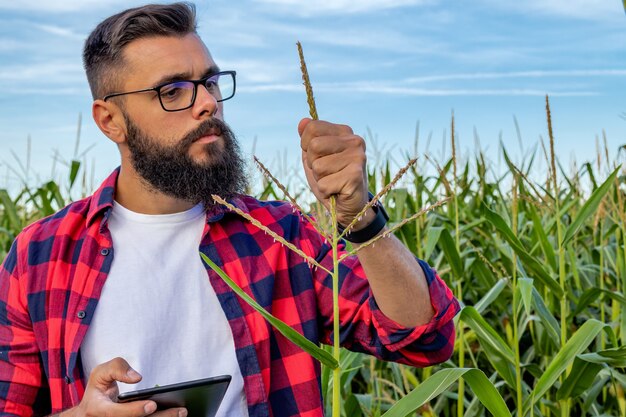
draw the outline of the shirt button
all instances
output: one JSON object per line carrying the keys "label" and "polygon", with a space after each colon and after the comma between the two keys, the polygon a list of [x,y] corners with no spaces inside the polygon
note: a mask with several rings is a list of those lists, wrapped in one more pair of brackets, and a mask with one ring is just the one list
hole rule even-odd
{"label": "shirt button", "polygon": [[71,383],[71,380],[69,376],[65,376],[65,378],[64,378],[66,383],[69,384]]}
{"label": "shirt button", "polygon": [[83,310],[82,310],[77,313],[77,317],[80,319],[84,319],[86,316],[86,312]]}
{"label": "shirt button", "polygon": [[108,248],[104,248],[102,249],[101,250],[101,255],[106,256],[110,253],[110,250]]}

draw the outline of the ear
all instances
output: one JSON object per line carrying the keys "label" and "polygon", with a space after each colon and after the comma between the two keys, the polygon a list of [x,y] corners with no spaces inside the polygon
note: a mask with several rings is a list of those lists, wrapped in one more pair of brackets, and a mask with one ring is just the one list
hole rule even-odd
{"label": "ear", "polygon": [[92,105],[92,116],[99,129],[109,138],[114,142],[119,145],[125,142],[127,137],[126,132],[125,120],[119,107],[111,102],[106,102],[100,99],[96,99]]}

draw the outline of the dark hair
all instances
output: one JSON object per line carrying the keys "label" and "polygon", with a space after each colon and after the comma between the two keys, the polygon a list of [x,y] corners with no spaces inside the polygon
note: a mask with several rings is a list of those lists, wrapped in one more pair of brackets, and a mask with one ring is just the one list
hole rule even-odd
{"label": "dark hair", "polygon": [[155,36],[184,36],[191,33],[195,33],[197,28],[195,6],[191,3],[180,2],[171,4],[151,4],[123,11],[104,20],[93,30],[85,42],[83,53],[83,62],[93,99],[101,98],[119,87],[119,75],[124,66],[124,62],[122,53],[125,46],[131,42],[138,39]]}

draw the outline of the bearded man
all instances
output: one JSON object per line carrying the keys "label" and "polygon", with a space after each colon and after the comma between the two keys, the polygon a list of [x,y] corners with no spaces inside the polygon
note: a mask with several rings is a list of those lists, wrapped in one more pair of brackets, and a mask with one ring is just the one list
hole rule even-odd
{"label": "bearded man", "polygon": [[[65,416],[186,416],[184,407],[158,411],[153,401],[116,402],[119,392],[225,374],[233,378],[219,412],[219,416],[323,416],[319,363],[287,340],[235,294],[201,259],[198,252],[208,255],[260,304],[315,343],[332,342],[332,292],[329,274],[316,269],[233,212],[212,203],[211,194],[218,194],[330,268],[333,255],[322,237],[285,202],[263,202],[242,194],[246,184],[244,165],[233,133],[224,122],[224,102],[235,95],[236,72],[220,70],[196,31],[195,8],[188,3],[166,5],[149,5],[124,11],[101,22],[86,40],[83,59],[93,98],[93,119],[104,135],[118,146],[122,163],[93,194],[26,228],[16,239],[0,270],[0,409],[3,415],[25,416],[55,413]],[[396,239],[384,239],[340,264],[340,339],[343,347],[414,366],[427,366],[447,360],[453,351],[454,332],[452,319],[460,307],[448,288],[427,264],[418,260]],[[348,225],[368,201],[365,142],[347,126],[303,118],[296,127],[301,139],[303,169],[312,192],[328,209],[330,196],[335,196],[338,223]],[[387,218],[381,206],[371,208],[347,236],[355,246],[383,232]]]}

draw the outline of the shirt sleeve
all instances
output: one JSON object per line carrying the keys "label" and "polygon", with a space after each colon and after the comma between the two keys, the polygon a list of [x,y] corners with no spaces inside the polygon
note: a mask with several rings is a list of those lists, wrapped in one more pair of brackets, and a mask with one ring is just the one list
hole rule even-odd
{"label": "shirt sleeve", "polygon": [[49,390],[43,377],[41,360],[27,306],[27,297],[22,287],[24,277],[20,272],[18,242],[16,239],[0,268],[0,416],[22,416],[43,415],[49,411]]}
{"label": "shirt sleeve", "polygon": [[[355,351],[371,354],[383,360],[398,362],[418,367],[426,367],[448,360],[453,353],[455,334],[453,319],[460,309],[459,304],[446,284],[426,262],[418,260],[419,267],[421,267],[427,280],[431,304],[435,313],[429,323],[414,327],[404,327],[386,316],[379,308],[371,291],[365,274],[357,256],[350,256],[340,264],[339,271],[340,340],[343,347]],[[319,268],[314,274],[314,284],[317,293],[322,332],[321,342],[331,344],[333,339],[332,300],[332,277]],[[318,252],[317,261],[327,268],[332,268],[332,251],[328,243],[322,243]],[[344,245],[340,245],[340,257],[344,252]]]}

